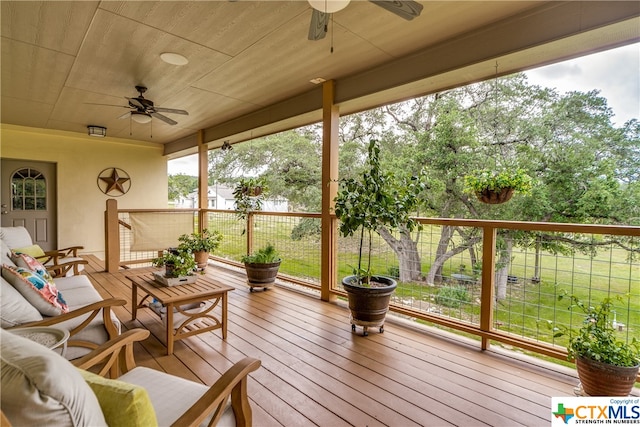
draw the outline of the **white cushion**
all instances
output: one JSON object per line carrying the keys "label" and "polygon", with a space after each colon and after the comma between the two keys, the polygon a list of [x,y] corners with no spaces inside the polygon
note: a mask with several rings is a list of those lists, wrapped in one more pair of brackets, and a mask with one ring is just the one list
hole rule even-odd
{"label": "white cushion", "polygon": [[6,243],[5,244],[4,240],[0,240],[0,245],[1,249],[0,258],[1,263],[0,265],[6,265],[15,266],[12,259],[11,260],[12,253],[10,249]]}
{"label": "white cushion", "polygon": [[[146,389],[154,408],[159,425],[171,425],[205,393],[210,388],[202,384],[191,381],[156,370],[144,367],[137,367],[117,379],[133,384],[138,385]],[[236,426],[235,418],[229,399],[224,413],[216,426]],[[210,417],[201,424],[207,426]]]}
{"label": "white cushion", "polygon": [[2,277],[0,276],[1,287],[0,290],[0,326],[3,328],[8,328],[34,321],[38,321],[43,319],[41,315],[36,308],[31,305],[21,294]]}
{"label": "white cushion", "polygon": [[21,226],[15,227],[0,227],[0,237],[7,245],[10,249],[16,248],[20,248],[29,246],[33,244],[31,237],[27,229]]}
{"label": "white cushion", "polygon": [[22,337],[14,335],[7,331],[0,330],[1,385],[1,403],[2,411],[14,426],[107,426],[98,402],[91,389],[74,366],[59,355],[45,347]]}

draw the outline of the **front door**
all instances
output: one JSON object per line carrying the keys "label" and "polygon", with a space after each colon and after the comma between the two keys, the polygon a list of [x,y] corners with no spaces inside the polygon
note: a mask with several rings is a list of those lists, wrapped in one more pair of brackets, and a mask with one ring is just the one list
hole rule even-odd
{"label": "front door", "polygon": [[25,226],[30,233],[34,243],[39,245],[43,250],[52,250],[57,248],[56,212],[56,163],[9,159],[2,158],[0,162],[1,169],[0,174],[1,182],[0,187],[0,217],[2,226]]}

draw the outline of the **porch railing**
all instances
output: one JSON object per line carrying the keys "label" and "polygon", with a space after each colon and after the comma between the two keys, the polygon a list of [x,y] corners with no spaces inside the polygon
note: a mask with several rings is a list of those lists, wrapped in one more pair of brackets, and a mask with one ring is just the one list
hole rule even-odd
{"label": "porch railing", "polygon": [[[391,304],[391,310],[419,322],[427,322],[464,332],[480,338],[482,348],[487,348],[492,340],[555,358],[566,359],[566,338],[554,338],[548,322],[574,327],[584,321],[582,314],[568,310],[569,301],[557,299],[562,293],[578,295],[585,303],[597,303],[604,297],[617,297],[615,322],[620,340],[627,341],[640,335],[640,227],[452,219],[417,218],[424,228],[408,242],[398,242],[399,236],[386,236],[389,241],[394,239],[399,251],[403,251],[402,262],[389,243],[380,238],[373,242],[375,272],[401,278]],[[342,297],[346,295],[339,284],[357,262],[357,240],[338,237],[336,246],[337,272],[335,280],[327,284],[321,284],[321,261],[320,214],[260,212],[251,214],[247,224],[237,220],[235,212],[227,210],[179,210],[183,214],[188,211],[193,215],[193,228],[198,229],[198,218],[205,218],[209,228],[217,230],[225,237],[212,259],[239,267],[242,254],[272,242],[283,256],[280,279],[316,291],[327,285],[332,296]],[[137,210],[120,210],[108,204],[105,220],[107,241],[107,269],[125,268],[150,262],[157,252],[135,252],[128,249],[129,215]]]}

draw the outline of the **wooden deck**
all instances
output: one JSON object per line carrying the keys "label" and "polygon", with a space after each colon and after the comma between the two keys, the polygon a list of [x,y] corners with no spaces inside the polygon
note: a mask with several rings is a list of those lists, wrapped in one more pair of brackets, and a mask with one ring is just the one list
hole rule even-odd
{"label": "wooden deck", "polygon": [[136,348],[137,363],[210,385],[234,362],[247,355],[261,359],[262,367],[250,376],[249,390],[256,426],[380,426],[441,426],[450,425],[473,426],[535,426],[550,425],[552,396],[571,396],[577,381],[573,369],[537,360],[498,349],[482,352],[477,342],[431,329],[409,327],[400,322],[387,321],[383,335],[373,330],[368,337],[352,334],[347,309],[298,292],[276,287],[264,292],[250,292],[244,283],[244,274],[209,265],[207,273],[235,287],[229,294],[229,316],[228,339],[222,342],[220,331],[208,332],[176,342],[174,355],[166,356],[162,323],[149,309],[138,312],[138,320],[131,322],[131,283],[125,278],[126,272],[111,274],[103,272],[100,260],[88,256],[90,263],[87,273],[103,296],[125,298],[130,303],[116,312],[126,328],[142,327],[151,330],[151,337]]}

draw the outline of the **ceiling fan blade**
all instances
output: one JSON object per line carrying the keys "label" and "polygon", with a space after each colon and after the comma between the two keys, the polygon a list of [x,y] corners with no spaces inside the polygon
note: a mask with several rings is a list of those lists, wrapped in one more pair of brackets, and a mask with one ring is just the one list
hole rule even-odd
{"label": "ceiling fan blade", "polygon": [[161,120],[170,125],[175,125],[178,123],[177,122],[163,115],[156,112],[152,112],[151,115],[152,116]]}
{"label": "ceiling fan blade", "polygon": [[160,107],[155,107],[155,111],[158,112],[171,113],[175,114],[188,115],[189,113],[187,111],[179,109],[166,108]]}
{"label": "ceiling fan blade", "polygon": [[107,106],[116,107],[118,107],[130,109],[132,107],[128,106],[118,105],[111,104],[93,103],[88,103],[86,102],[82,104],[89,105]]}
{"label": "ceiling fan blade", "polygon": [[308,39],[314,41],[322,39],[326,36],[328,21],[329,23],[330,14],[321,12],[313,8],[312,15],[308,35]]}
{"label": "ceiling fan blade", "polygon": [[144,111],[146,107],[145,106],[145,105],[140,102],[137,98],[131,98],[125,97],[129,102],[131,104],[138,108],[143,110]]}
{"label": "ceiling fan blade", "polygon": [[131,116],[131,112],[128,112],[118,117],[118,119],[122,119],[127,118]]}
{"label": "ceiling fan blade", "polygon": [[369,0],[373,3],[403,18],[407,20],[411,20],[416,17],[419,16],[424,6],[412,0]]}

